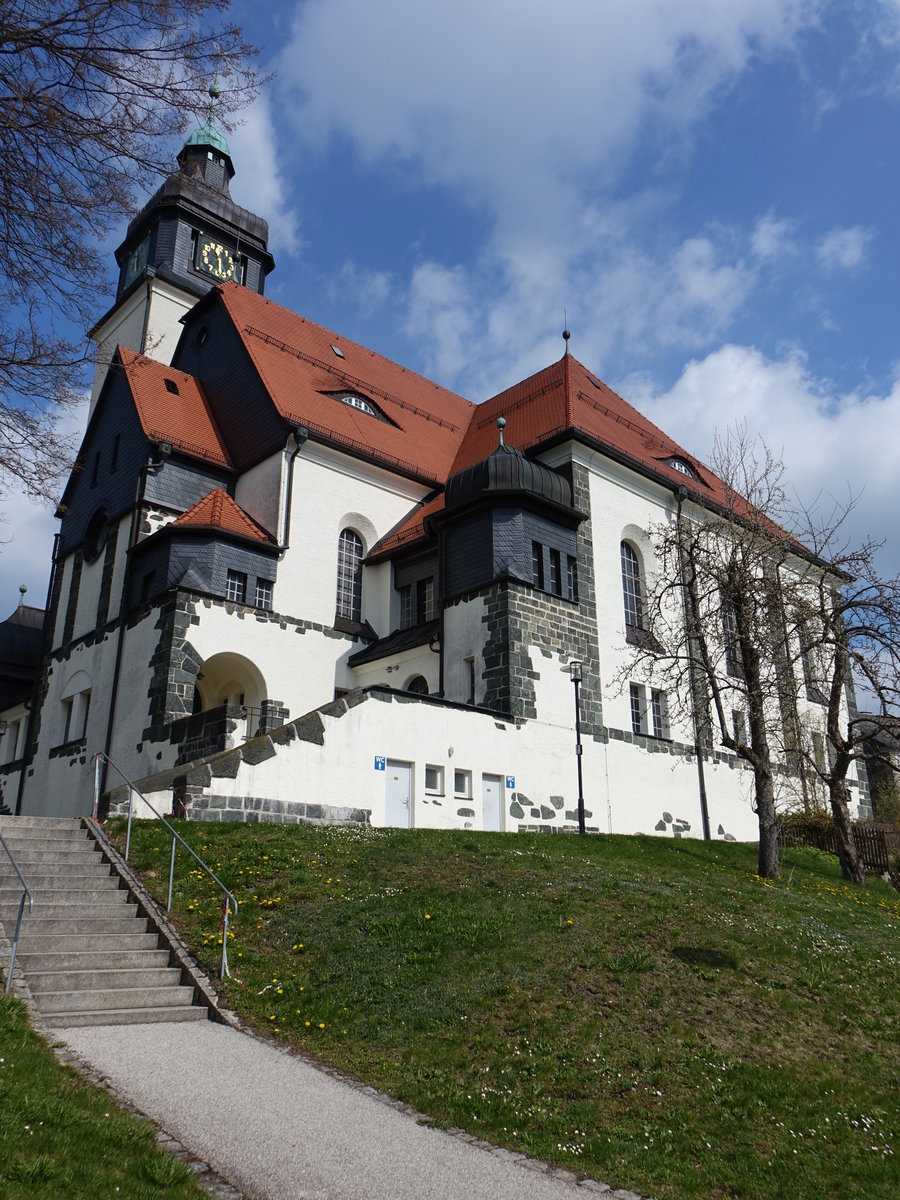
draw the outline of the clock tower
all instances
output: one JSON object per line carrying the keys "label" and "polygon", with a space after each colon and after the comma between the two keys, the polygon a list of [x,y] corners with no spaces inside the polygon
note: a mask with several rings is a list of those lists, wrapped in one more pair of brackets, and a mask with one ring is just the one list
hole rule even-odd
{"label": "clock tower", "polygon": [[217,83],[210,87],[211,104],[208,121],[189,136],[178,156],[178,170],[171,174],[129,225],[124,240],[114,253],[120,270],[115,303],[89,333],[99,346],[91,399],[92,412],[117,343],[169,364],[181,332],[181,318],[213,285],[230,279],[262,295],[266,276],[275,265],[267,246],[268,223],[233,202],[229,185],[235,173],[227,141],[214,125],[214,104],[219,92]]}

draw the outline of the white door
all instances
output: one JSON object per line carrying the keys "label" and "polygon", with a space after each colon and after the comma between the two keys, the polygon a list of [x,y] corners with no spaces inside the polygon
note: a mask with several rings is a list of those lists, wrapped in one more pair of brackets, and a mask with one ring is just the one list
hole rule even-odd
{"label": "white door", "polygon": [[412,782],[412,764],[390,760],[386,764],[386,809],[385,818],[387,826],[407,828],[411,826]]}
{"label": "white door", "polygon": [[503,776],[484,774],[482,778],[483,784],[483,830],[499,831],[503,830],[503,807],[504,785]]}

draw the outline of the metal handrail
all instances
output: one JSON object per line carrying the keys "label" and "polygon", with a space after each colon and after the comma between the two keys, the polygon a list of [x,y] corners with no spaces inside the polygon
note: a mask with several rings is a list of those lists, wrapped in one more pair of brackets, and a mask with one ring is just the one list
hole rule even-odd
{"label": "metal handrail", "polygon": [[34,896],[27,884],[16,862],[8,845],[0,831],[0,842],[8,857],[23,889],[19,905],[14,935],[12,940],[10,958],[7,975],[5,994],[10,995],[21,924],[26,896],[29,902],[29,915],[33,912],[34,904]]}
{"label": "metal handrail", "polygon": [[133,811],[133,798],[135,794],[173,834],[168,891],[167,912],[171,910],[176,847],[176,842],[180,842],[189,853],[224,893],[222,925],[222,953],[220,977],[230,976],[227,957],[227,943],[230,907],[233,901],[235,917],[238,911],[238,901],[225,885],[161,813],[157,811],[136,786],[104,752],[96,752],[93,756],[95,767],[94,794],[94,818],[97,818],[100,793],[100,761],[104,762],[115,770],[128,787],[129,795],[128,821],[124,859],[128,861],[130,846]]}

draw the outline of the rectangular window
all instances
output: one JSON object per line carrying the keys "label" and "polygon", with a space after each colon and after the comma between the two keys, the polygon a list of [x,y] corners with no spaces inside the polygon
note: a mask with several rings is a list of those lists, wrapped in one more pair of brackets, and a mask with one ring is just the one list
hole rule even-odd
{"label": "rectangular window", "polygon": [[651,712],[653,736],[657,738],[669,738],[667,703],[666,696],[663,691],[656,689],[651,689]]}
{"label": "rectangular window", "polygon": [[732,720],[734,737],[736,742],[742,745],[747,745],[747,729],[746,716],[743,710],[733,710],[732,715]]}
{"label": "rectangular window", "polygon": [[244,573],[228,569],[227,576],[226,596],[228,600],[243,604],[246,600],[247,575]]}
{"label": "rectangular window", "polygon": [[469,799],[472,797],[472,772],[467,770],[462,770],[458,769],[454,771],[454,793],[455,797]]}
{"label": "rectangular window", "polygon": [[578,584],[577,559],[572,556],[567,556],[567,598],[573,601],[577,601],[578,597]]}
{"label": "rectangular window", "polygon": [[151,571],[144,574],[142,578],[140,599],[142,603],[148,601],[152,593],[154,577],[155,572]]}
{"label": "rectangular window", "polygon": [[80,704],[81,712],[79,721],[80,731],[77,735],[80,740],[86,736],[87,726],[91,703],[91,693],[89,690],[81,693],[80,697],[81,705]]}
{"label": "rectangular window", "polygon": [[726,671],[731,677],[743,678],[744,674],[740,648],[737,607],[734,600],[728,597],[723,597],[722,604],[722,614]]}
{"label": "rectangular window", "polygon": [[120,435],[117,434],[114,439],[110,467],[110,472],[111,474],[116,472],[120,445]]}
{"label": "rectangular window", "polygon": [[444,781],[444,770],[442,766],[426,765],[425,770],[425,791],[430,794],[443,795],[444,791],[443,785]]}
{"label": "rectangular window", "polygon": [[550,577],[550,591],[556,595],[562,595],[561,564],[560,551],[550,548],[549,553]]}
{"label": "rectangular window", "polygon": [[255,608],[271,612],[273,605],[273,585],[271,581],[263,578],[256,578]]}
{"label": "rectangular window", "polygon": [[22,721],[13,721],[8,724],[3,743],[3,762],[7,763],[15,761],[18,756],[17,752],[20,726]]}
{"label": "rectangular window", "polygon": [[633,682],[630,686],[630,703],[632,732],[638,735],[647,733],[645,693],[644,687]]}
{"label": "rectangular window", "polygon": [[405,629],[410,628],[413,622],[412,611],[412,593],[411,584],[399,589],[400,603],[400,628]]}
{"label": "rectangular window", "polygon": [[417,581],[417,624],[434,619],[434,582],[433,577]]}
{"label": "rectangular window", "polygon": [[93,464],[90,488],[96,487],[98,481],[100,462],[100,451],[98,450],[95,454]]}
{"label": "rectangular window", "polygon": [[73,722],[74,697],[63,700],[64,716],[64,730],[61,744],[66,744],[70,739]]}
{"label": "rectangular window", "polygon": [[544,583],[543,548],[539,542],[532,541],[532,581],[535,588],[544,589]]}
{"label": "rectangular window", "polygon": [[467,671],[467,695],[466,704],[475,705],[475,688],[476,684],[475,663],[474,657],[470,657],[465,660]]}

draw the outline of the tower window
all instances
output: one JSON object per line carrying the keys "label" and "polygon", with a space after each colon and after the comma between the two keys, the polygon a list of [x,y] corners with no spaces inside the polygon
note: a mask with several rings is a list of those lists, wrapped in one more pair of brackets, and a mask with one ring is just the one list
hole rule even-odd
{"label": "tower window", "polygon": [[90,487],[92,488],[96,487],[98,480],[100,461],[100,451],[98,450],[95,454],[93,462],[91,481]]}
{"label": "tower window", "polygon": [[537,588],[544,589],[543,547],[538,541],[532,541],[532,583]]}
{"label": "tower window", "polygon": [[562,595],[561,563],[560,552],[554,549],[550,549],[549,554],[550,576],[550,590],[554,595]]}
{"label": "tower window", "polygon": [[567,598],[573,601],[577,601],[578,597],[578,583],[577,560],[574,556],[567,556]]}
{"label": "tower window", "polygon": [[263,578],[257,578],[256,583],[255,608],[270,612],[273,606],[273,585],[271,581]]}
{"label": "tower window", "polygon": [[120,435],[117,434],[114,439],[112,451],[112,455],[110,465],[110,472],[111,474],[116,472],[120,445]]}

